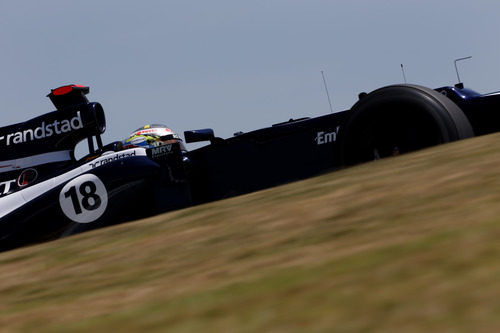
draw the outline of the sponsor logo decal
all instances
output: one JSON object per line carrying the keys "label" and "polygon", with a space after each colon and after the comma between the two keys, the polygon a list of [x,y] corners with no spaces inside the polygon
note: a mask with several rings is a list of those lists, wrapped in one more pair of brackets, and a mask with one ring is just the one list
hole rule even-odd
{"label": "sponsor logo decal", "polygon": [[113,156],[107,157],[104,156],[98,159],[97,161],[89,163],[89,167],[90,165],[93,169],[94,168],[119,160],[130,157],[136,156],[136,151],[134,150],[130,152],[118,153]]}
{"label": "sponsor logo decal", "polygon": [[319,145],[336,142],[337,140],[338,135],[339,131],[339,127],[338,125],[334,132],[324,132],[322,131],[317,133],[315,140],[317,144],[318,145]]}
{"label": "sponsor logo decal", "polygon": [[27,169],[25,169],[20,175],[17,180],[17,185],[21,188],[26,186],[35,181],[38,177],[38,173],[35,169],[31,168]]}
{"label": "sponsor logo decal", "polygon": [[42,139],[83,128],[83,123],[81,117],[80,111],[78,111],[76,116],[70,119],[56,120],[50,123],[46,123],[42,121],[41,125],[33,129],[25,129],[25,130],[7,134],[0,137],[0,144],[7,146],[31,142]]}
{"label": "sponsor logo decal", "polygon": [[2,182],[0,182],[0,196],[3,195],[7,194],[9,193],[11,188],[11,184],[16,183],[16,182],[15,178],[14,180],[10,180]]}
{"label": "sponsor logo decal", "polygon": [[172,144],[166,144],[168,145],[159,146],[161,147],[152,148],[152,156],[153,158],[161,156],[166,155],[172,152]]}

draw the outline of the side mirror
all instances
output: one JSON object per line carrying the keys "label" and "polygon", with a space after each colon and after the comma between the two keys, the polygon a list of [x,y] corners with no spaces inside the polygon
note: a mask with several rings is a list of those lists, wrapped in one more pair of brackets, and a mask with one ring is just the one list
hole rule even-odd
{"label": "side mirror", "polygon": [[184,133],[185,141],[186,143],[190,143],[206,141],[214,141],[215,137],[214,132],[212,129],[198,129],[200,130],[195,130],[185,131]]}

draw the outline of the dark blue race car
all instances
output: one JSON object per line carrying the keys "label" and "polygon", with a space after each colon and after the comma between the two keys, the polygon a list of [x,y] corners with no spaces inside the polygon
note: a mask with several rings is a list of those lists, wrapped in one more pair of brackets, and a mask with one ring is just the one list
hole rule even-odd
{"label": "dark blue race car", "polygon": [[[185,142],[210,142],[206,146],[187,152],[180,137],[165,126],[154,124],[139,128],[126,139],[103,145],[100,135],[106,130],[104,110],[100,104],[87,101],[88,86],[70,85],[51,90],[49,96],[57,110],[24,122],[0,128],[0,250],[6,250],[32,243],[44,241],[206,202],[225,198],[316,175],[351,165],[417,150],[444,143],[500,131],[500,93],[480,94],[458,84],[433,90],[420,86],[403,84],[384,87],[367,94],[362,92],[358,102],[349,110],[313,118],[294,119],[226,139],[216,137],[211,129],[184,131]],[[74,154],[75,146],[82,140],[88,140],[88,155],[77,160]]]}

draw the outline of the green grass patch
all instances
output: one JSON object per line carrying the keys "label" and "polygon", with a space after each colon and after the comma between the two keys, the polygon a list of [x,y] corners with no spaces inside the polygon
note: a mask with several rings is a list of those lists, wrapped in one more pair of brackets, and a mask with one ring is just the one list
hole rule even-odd
{"label": "green grass patch", "polygon": [[499,134],[441,146],[396,158],[379,161],[248,195],[208,204],[0,254],[0,325],[2,331],[77,332],[120,330],[130,332],[333,332],[386,332],[390,331],[427,332],[492,332],[500,328],[500,222],[500,143]]}

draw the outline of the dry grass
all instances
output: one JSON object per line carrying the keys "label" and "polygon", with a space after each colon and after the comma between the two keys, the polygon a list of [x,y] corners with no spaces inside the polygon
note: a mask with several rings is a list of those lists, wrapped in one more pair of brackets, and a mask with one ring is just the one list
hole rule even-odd
{"label": "dry grass", "polygon": [[304,332],[414,331],[489,332],[500,329],[500,244],[500,148],[500,135],[494,135],[456,143],[357,167],[249,195],[200,206],[36,246],[0,254],[0,326],[3,331],[106,331],[111,329],[124,331],[215,332]]}

